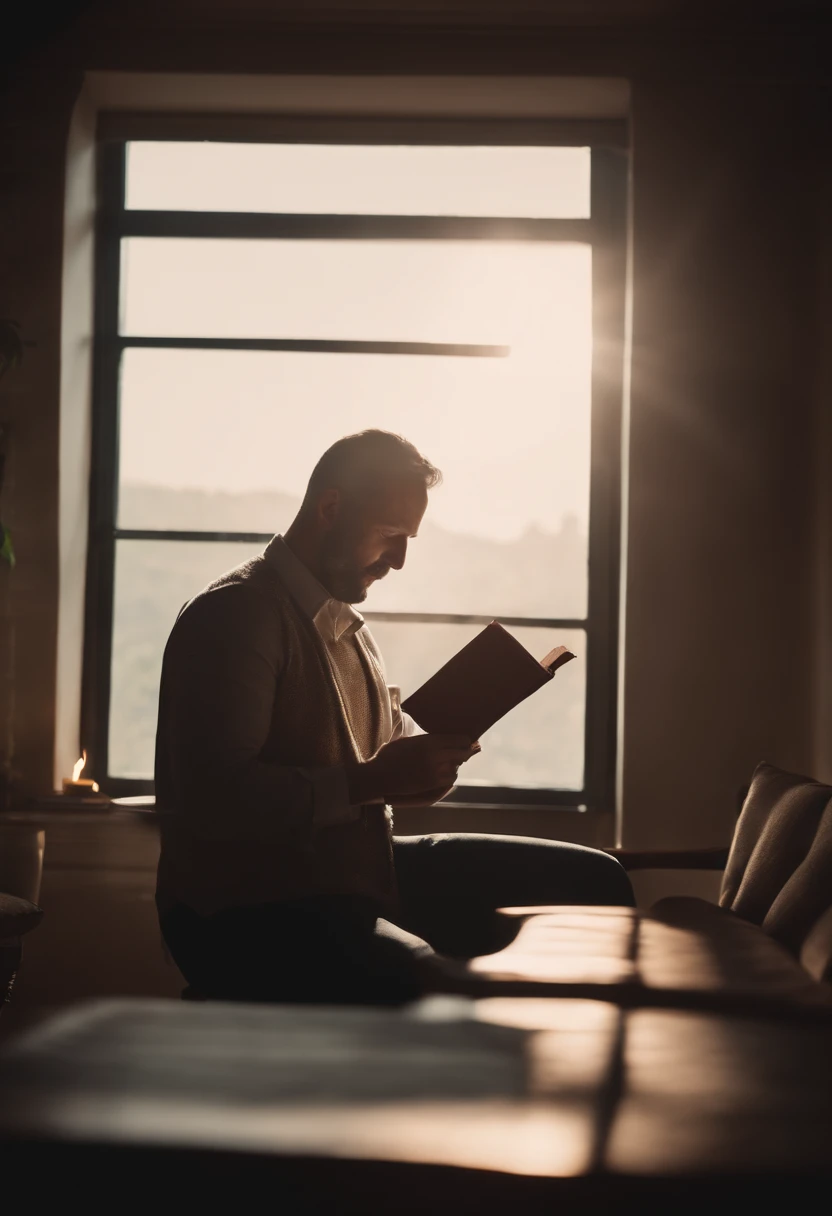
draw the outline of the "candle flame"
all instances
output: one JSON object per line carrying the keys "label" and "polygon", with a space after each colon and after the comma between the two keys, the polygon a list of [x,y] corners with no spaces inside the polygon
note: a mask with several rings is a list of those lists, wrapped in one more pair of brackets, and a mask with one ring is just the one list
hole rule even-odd
{"label": "candle flame", "polygon": [[81,757],[75,764],[73,768],[72,779],[73,781],[77,781],[86,764],[87,754],[85,750],[84,750]]}

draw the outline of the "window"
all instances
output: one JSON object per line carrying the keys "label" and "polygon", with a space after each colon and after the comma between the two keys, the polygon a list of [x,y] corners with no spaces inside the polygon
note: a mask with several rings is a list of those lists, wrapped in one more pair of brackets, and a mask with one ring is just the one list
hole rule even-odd
{"label": "window", "polygon": [[252,555],[290,523],[316,457],[342,434],[374,425],[399,432],[415,442],[444,473],[404,570],[377,585],[361,608],[384,653],[389,679],[407,694],[496,616],[537,656],[562,641],[578,655],[547,688],[493,728],[454,796],[459,802],[611,808],[616,652],[626,156],[608,140],[594,142],[579,123],[559,130],[477,123],[338,126],[296,122],[286,142],[166,138],[108,139],[101,147],[101,198],[97,280],[95,444],[85,676],[84,741],[104,788],[120,794],[151,791],[158,683],[163,646],[180,606],[216,576]]}

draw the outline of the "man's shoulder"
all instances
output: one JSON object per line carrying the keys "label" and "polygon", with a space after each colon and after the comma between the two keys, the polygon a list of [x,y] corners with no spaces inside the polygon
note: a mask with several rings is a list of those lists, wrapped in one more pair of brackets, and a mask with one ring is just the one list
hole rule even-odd
{"label": "man's shoulder", "polygon": [[273,618],[280,615],[289,596],[276,573],[261,554],[229,570],[213,581],[182,607],[176,625],[194,624],[198,621],[232,619]]}
{"label": "man's shoulder", "polygon": [[234,589],[262,596],[281,597],[283,593],[283,585],[272,565],[266,559],[264,553],[260,554],[227,571],[212,582],[199,594],[203,596]]}

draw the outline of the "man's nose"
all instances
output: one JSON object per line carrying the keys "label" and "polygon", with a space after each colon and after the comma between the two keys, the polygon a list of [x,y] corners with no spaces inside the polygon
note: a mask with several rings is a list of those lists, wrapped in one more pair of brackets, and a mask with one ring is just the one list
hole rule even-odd
{"label": "man's nose", "polygon": [[384,559],[391,568],[398,570],[402,569],[405,563],[406,558],[408,541],[407,537],[401,537],[391,545],[386,554]]}

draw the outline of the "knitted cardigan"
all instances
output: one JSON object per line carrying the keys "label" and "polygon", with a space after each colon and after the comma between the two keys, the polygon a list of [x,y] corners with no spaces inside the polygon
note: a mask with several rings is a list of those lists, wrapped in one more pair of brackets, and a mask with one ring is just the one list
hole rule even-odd
{"label": "knitted cardigan", "polygon": [[[373,900],[381,914],[394,910],[396,894],[392,854],[392,811],[381,805],[361,807],[354,821],[316,828],[309,815],[293,819],[270,790],[270,765],[297,769],[342,766],[349,761],[370,759],[360,752],[327,649],[315,626],[293,600],[273,566],[261,555],[224,575],[183,608],[170,635],[163,660],[156,752],[156,796],[161,835],[157,898],[160,909],[177,901],[204,915],[230,906],[253,905],[320,895],[361,895]],[[215,722],[234,722],[254,704],[271,704],[267,736],[257,756],[224,756],[222,738],[211,737]],[[380,656],[366,626],[353,635],[365,664],[376,665],[359,694],[374,699],[372,717],[376,727],[373,754],[391,737],[392,717]]]}

